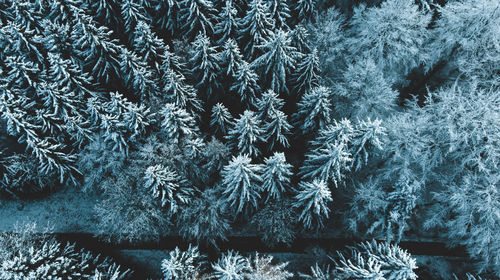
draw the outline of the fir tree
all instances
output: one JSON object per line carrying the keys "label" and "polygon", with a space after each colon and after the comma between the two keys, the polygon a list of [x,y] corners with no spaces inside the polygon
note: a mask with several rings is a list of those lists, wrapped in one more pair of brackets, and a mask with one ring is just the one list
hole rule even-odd
{"label": "fir tree", "polygon": [[216,42],[219,46],[236,36],[238,29],[238,24],[236,14],[237,16],[237,11],[233,4],[233,0],[225,0],[223,8],[222,13],[218,18],[218,22],[214,28],[214,32],[218,39]]}
{"label": "fir tree", "polygon": [[237,72],[243,62],[243,57],[240,52],[240,50],[236,42],[231,38],[225,40],[222,53],[221,54],[221,65],[223,65],[221,70],[230,77],[237,77]]}
{"label": "fir tree", "polygon": [[142,6],[134,0],[124,0],[120,1],[121,15],[123,19],[126,34],[128,34],[130,41],[134,41],[133,40],[132,34],[136,27],[139,22],[147,22],[148,18]]}
{"label": "fir tree", "polygon": [[244,273],[249,269],[249,265],[246,259],[240,255],[236,252],[232,251],[227,251],[215,264],[211,265],[214,271],[214,275],[215,279],[222,280],[244,280]]}
{"label": "fir tree", "polygon": [[388,243],[378,243],[374,241],[371,242],[361,243],[356,246],[351,248],[351,258],[346,259],[344,255],[340,254],[340,260],[337,269],[341,277],[346,279],[353,278],[382,279],[394,280],[398,279],[405,280],[414,280],[418,278],[414,271],[417,268],[416,261],[410,254],[400,248],[396,245],[392,245]]}
{"label": "fir tree", "polygon": [[294,199],[293,207],[298,208],[300,212],[299,221],[303,222],[305,229],[311,229],[316,226],[320,228],[323,227],[323,219],[328,217],[330,210],[326,203],[333,201],[330,190],[325,182],[315,179],[311,182],[300,182],[298,188],[297,193]]}
{"label": "fir tree", "polygon": [[275,114],[283,108],[284,104],[284,100],[280,98],[276,92],[272,90],[268,90],[262,94],[261,98],[257,99],[255,106],[259,115],[259,118],[266,121],[270,119],[271,115]]}
{"label": "fir tree", "polygon": [[292,46],[295,47],[300,54],[303,54],[312,52],[310,39],[310,31],[303,25],[297,25],[294,29],[290,31],[290,35],[291,41]]}
{"label": "fir tree", "polygon": [[174,32],[177,31],[180,24],[178,21],[178,16],[180,8],[180,1],[168,0],[160,0],[155,3],[152,7],[154,11],[153,15],[153,21],[157,26],[157,28],[162,29],[168,31],[170,35],[174,35]]}
{"label": "fir tree", "polygon": [[145,62],[159,73],[160,71],[162,61],[164,57],[164,52],[166,51],[166,47],[162,39],[158,38],[147,23],[143,21],[139,21],[136,26],[134,31],[133,38],[133,46],[138,55],[140,55],[143,61]]}
{"label": "fir tree", "polygon": [[264,162],[265,163],[262,169],[262,189],[268,192],[268,196],[266,200],[270,198],[277,200],[279,200],[289,187],[290,183],[290,178],[292,174],[292,165],[287,162],[284,153],[275,152],[273,155],[265,159]]}
{"label": "fir tree", "polygon": [[289,279],[293,277],[293,273],[291,273],[285,269],[288,265],[288,262],[282,263],[273,264],[273,256],[260,256],[257,252],[254,257],[249,259],[248,262],[250,266],[249,272],[245,274],[246,278],[250,280],[268,279],[277,280],[285,280]]}
{"label": "fir tree", "polygon": [[236,91],[240,97],[243,104],[247,104],[247,107],[250,107],[250,105],[254,104],[256,96],[260,88],[257,81],[258,80],[258,76],[251,67],[246,61],[242,61],[233,77],[234,78],[234,82],[230,89],[232,91]]}
{"label": "fir tree", "polygon": [[249,156],[245,154],[232,158],[228,165],[226,165],[221,173],[222,179],[222,184],[224,188],[223,195],[232,207],[236,206],[236,214],[240,214],[243,210],[247,211],[251,207],[255,209],[257,208],[258,200],[260,198],[261,170],[260,165],[252,164]]}
{"label": "fir tree", "polygon": [[262,51],[262,55],[254,60],[253,63],[258,69],[262,68],[264,76],[267,79],[271,89],[278,93],[284,92],[288,92],[286,84],[286,75],[291,73],[292,70],[296,61],[297,54],[297,50],[291,46],[291,40],[287,31],[278,30],[278,31],[274,33],[259,46]]}
{"label": "fir tree", "polygon": [[213,33],[213,23],[215,16],[216,11],[213,5],[212,0],[181,0],[180,3],[179,19],[182,24],[182,29],[190,36],[191,36],[200,32],[206,36],[211,36]]}
{"label": "fir tree", "polygon": [[309,93],[315,87],[319,86],[319,82],[320,78],[319,76],[320,72],[319,65],[319,59],[317,49],[314,49],[311,53],[300,56],[297,63],[297,66],[294,72],[295,76],[295,88],[298,94],[301,95]]}
{"label": "fir tree", "polygon": [[148,67],[146,63],[133,53],[125,50],[120,54],[120,68],[122,75],[123,80],[128,87],[134,90],[136,95],[140,96],[144,101],[155,96],[159,95],[159,90],[157,86],[158,82],[154,79],[155,75],[151,68]]}
{"label": "fir tree", "polygon": [[297,0],[295,5],[293,9],[298,16],[296,20],[297,23],[300,23],[304,21],[306,22],[310,21],[315,13],[316,5],[314,0]]}
{"label": "fir tree", "polygon": [[326,143],[323,147],[310,151],[310,153],[306,154],[306,160],[300,170],[300,173],[304,179],[319,178],[325,182],[329,182],[331,180],[336,187],[340,183],[342,183],[345,176],[344,172],[350,169],[350,163],[352,160],[352,155],[347,149],[346,144],[336,141],[333,143]]}
{"label": "fir tree", "polygon": [[190,137],[196,134],[195,121],[193,117],[184,109],[179,107],[172,103],[167,103],[164,107],[161,112],[163,119],[162,124],[161,122],[162,129],[166,134],[169,139],[175,143],[179,143],[182,139],[186,137]]}
{"label": "fir tree", "polygon": [[269,116],[269,120],[264,126],[265,132],[263,136],[266,142],[271,143],[267,150],[271,151],[275,146],[276,143],[287,149],[289,146],[288,138],[287,137],[290,133],[292,126],[288,123],[286,114],[280,111],[278,111]]}
{"label": "fir tree", "polygon": [[173,103],[189,112],[194,118],[199,118],[199,113],[203,111],[202,102],[198,99],[197,94],[197,90],[186,82],[184,75],[171,69],[168,69],[161,80],[165,83],[163,89],[167,95],[167,100],[172,103]]}
{"label": "fir tree", "polygon": [[169,210],[172,214],[177,212],[180,204],[186,204],[190,201],[190,197],[192,190],[186,186],[186,182],[174,171],[159,164],[157,165],[150,166],[146,169],[144,177],[144,187],[151,190],[154,197],[160,198],[162,207],[169,206]]}
{"label": "fir tree", "polygon": [[213,106],[212,111],[210,124],[211,126],[214,130],[216,134],[220,132],[224,137],[226,134],[233,124],[233,118],[232,116],[226,107],[221,103],[218,103]]}
{"label": "fir tree", "polygon": [[217,75],[220,69],[219,63],[220,59],[220,54],[215,46],[212,46],[209,38],[205,35],[199,34],[194,41],[192,50],[190,54],[191,55],[190,64],[194,67],[190,70],[196,82],[196,87],[199,89],[205,89],[209,98],[212,94],[213,90],[219,88],[220,84]]}
{"label": "fir tree", "polygon": [[303,135],[311,132],[315,132],[319,129],[323,128],[330,123],[332,107],[331,100],[331,91],[326,87],[320,86],[313,89],[310,93],[306,93],[302,98],[298,104],[298,111],[293,115],[296,125],[301,128]]}
{"label": "fir tree", "polygon": [[241,26],[239,38],[239,42],[243,42],[244,46],[243,50],[247,58],[252,58],[255,54],[256,47],[264,42],[271,34],[274,27],[274,21],[271,16],[269,8],[263,0],[252,0],[249,4],[249,8],[246,12],[245,17],[241,19],[240,26]]}
{"label": "fir tree", "polygon": [[290,9],[288,4],[286,0],[270,0],[272,1],[268,1],[269,8],[271,15],[275,22],[275,28],[277,29],[281,29],[285,30],[289,28],[288,27],[287,22],[290,17]]}
{"label": "fir tree", "polygon": [[161,264],[161,268],[164,276],[166,280],[188,280],[199,277],[201,274],[201,267],[205,262],[205,256],[200,253],[197,246],[192,246],[191,243],[186,251],[182,251],[177,247],[169,253],[169,257],[163,260]]}
{"label": "fir tree", "polygon": [[229,141],[232,147],[237,150],[241,154],[248,154],[251,156],[259,156],[260,152],[257,144],[263,141],[262,133],[264,132],[259,119],[253,111],[247,110],[242,114],[241,114],[239,119],[235,120],[235,123],[233,128],[229,130],[229,134],[226,137]]}

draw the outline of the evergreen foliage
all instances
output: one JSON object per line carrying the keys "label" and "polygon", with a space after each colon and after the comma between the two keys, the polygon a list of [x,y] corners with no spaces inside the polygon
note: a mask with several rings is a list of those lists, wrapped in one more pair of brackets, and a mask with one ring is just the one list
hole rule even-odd
{"label": "evergreen foliage", "polygon": [[323,219],[328,217],[330,210],[327,204],[328,202],[333,201],[330,190],[325,182],[316,179],[311,182],[303,182],[299,183],[297,193],[294,199],[296,200],[293,205],[294,207],[299,209],[300,213],[299,219],[304,225],[305,229],[311,229],[318,226],[320,228],[324,226]]}
{"label": "evergreen foliage", "polygon": [[292,116],[295,120],[296,126],[300,128],[303,134],[313,133],[324,127],[331,122],[331,114],[332,110],[331,97],[331,91],[326,87],[320,86],[315,88],[309,93],[305,94],[297,105],[298,109],[297,112]]}
{"label": "evergreen foliage", "polygon": [[255,57],[256,50],[257,46],[263,44],[270,36],[275,26],[275,23],[270,12],[269,7],[263,0],[251,0],[245,15],[240,22],[240,30],[239,39],[244,45],[243,49],[246,59]]}
{"label": "evergreen foliage", "polygon": [[241,113],[240,118],[235,120],[235,123],[233,128],[229,130],[228,136],[226,137],[229,141],[230,145],[237,151],[241,154],[247,154],[250,156],[256,156],[260,155],[260,150],[257,145],[264,140],[262,135],[264,132],[262,125],[257,115],[253,111],[247,110],[242,114]]}
{"label": "evergreen foliage", "polygon": [[249,209],[250,207],[257,208],[258,200],[260,198],[261,180],[261,165],[252,164],[249,156],[245,154],[232,158],[228,165],[225,166],[221,173],[222,179],[222,184],[225,189],[223,191],[223,195],[232,207],[236,206],[236,214],[238,214],[245,210]]}
{"label": "evergreen foliage", "polygon": [[264,164],[262,170],[262,189],[266,191],[268,195],[267,200],[270,198],[274,199],[279,200],[289,187],[290,182],[290,178],[292,174],[292,165],[287,162],[284,154],[276,151],[273,155],[265,159]]}

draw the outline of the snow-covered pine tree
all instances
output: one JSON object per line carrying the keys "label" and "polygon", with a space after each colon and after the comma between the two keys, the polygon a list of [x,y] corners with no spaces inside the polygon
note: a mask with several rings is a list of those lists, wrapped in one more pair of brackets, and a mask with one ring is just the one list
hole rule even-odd
{"label": "snow-covered pine tree", "polygon": [[265,132],[263,136],[266,142],[270,144],[268,148],[269,151],[272,151],[276,144],[278,144],[287,149],[290,145],[287,137],[291,134],[292,126],[288,123],[287,119],[287,115],[281,111],[277,111],[270,115],[267,121],[264,126]]}
{"label": "snow-covered pine tree", "polygon": [[166,103],[164,107],[160,113],[163,118],[161,125],[162,129],[166,134],[169,140],[175,143],[180,143],[182,139],[186,137],[190,137],[194,136],[197,132],[195,127],[196,123],[195,120],[185,109],[181,108],[173,103]]}
{"label": "snow-covered pine tree", "polygon": [[155,96],[159,95],[158,82],[155,78],[155,72],[147,65],[145,61],[141,59],[135,54],[123,48],[120,56],[120,60],[119,64],[120,68],[121,76],[126,86],[133,90],[135,94],[143,100],[148,100]]}
{"label": "snow-covered pine tree", "polygon": [[392,81],[388,80],[384,75],[384,70],[377,66],[371,58],[358,60],[355,64],[349,65],[343,74],[340,82],[336,84],[333,94],[340,99],[338,103],[339,111],[344,115],[354,118],[364,118],[369,117],[374,118],[378,117],[381,118],[386,117],[393,113],[397,104],[398,92],[392,88]]}
{"label": "snow-covered pine tree", "polygon": [[302,24],[295,26],[290,32],[291,43],[293,47],[295,47],[300,54],[310,53],[312,50],[310,44],[310,38],[309,30],[303,25]]}
{"label": "snow-covered pine tree", "polygon": [[[25,249],[25,252],[16,253],[12,259],[3,262],[0,267],[0,278],[5,279],[66,279],[119,280],[128,279],[131,275],[131,271],[122,269],[110,259],[97,256],[83,250],[77,251],[74,244],[69,244],[63,245],[55,240],[48,240],[39,245],[35,245]],[[93,278],[96,273],[100,274],[100,278]]]}
{"label": "snow-covered pine tree", "polygon": [[236,38],[236,34],[238,34],[238,28],[239,28],[237,20],[237,11],[233,4],[233,0],[225,0],[224,5],[222,9],[222,14],[218,17],[218,21],[214,28],[214,32],[217,39],[217,44],[222,45],[231,39]]}
{"label": "snow-covered pine tree", "polygon": [[353,134],[350,143],[350,148],[352,156],[351,169],[353,166],[355,171],[359,170],[362,166],[367,164],[369,155],[373,150],[383,150],[383,143],[385,139],[386,133],[386,128],[382,125],[382,121],[377,119],[373,121],[369,117],[366,121],[364,120],[359,121]]}
{"label": "snow-covered pine tree", "polygon": [[129,41],[134,42],[133,33],[136,27],[139,22],[148,22],[149,17],[144,9],[141,5],[138,0],[121,0],[120,2],[121,16],[123,20],[124,28],[127,35],[128,35]]}
{"label": "snow-covered pine tree", "polygon": [[306,154],[306,159],[303,165],[300,169],[300,174],[303,179],[309,179],[318,178],[325,182],[333,182],[336,187],[340,184],[342,184],[345,176],[344,172],[350,170],[350,164],[352,160],[352,154],[350,153],[346,144],[337,140],[333,143],[327,143],[322,147],[313,150]]}
{"label": "snow-covered pine tree", "polygon": [[112,32],[105,26],[97,27],[92,18],[83,14],[79,14],[72,23],[71,39],[73,43],[74,54],[79,64],[84,66],[85,69],[100,81],[108,85],[112,78],[119,77],[120,70],[119,63],[119,56],[122,52],[123,47],[119,46],[117,40],[111,38]]}
{"label": "snow-covered pine tree", "polygon": [[297,105],[299,110],[292,116],[295,121],[296,127],[300,127],[302,134],[314,133],[320,129],[321,129],[331,122],[331,114],[332,110],[331,97],[332,94],[329,88],[322,86],[313,88],[311,92],[305,94]]}
{"label": "snow-covered pine tree", "polygon": [[220,87],[218,75],[220,68],[219,61],[220,63],[220,54],[218,51],[216,46],[213,47],[208,36],[201,33],[195,38],[190,54],[191,57],[189,61],[192,66],[190,71],[197,88],[207,94],[207,99],[211,97],[213,91]]}
{"label": "snow-covered pine tree", "polygon": [[157,77],[161,77],[161,65],[164,59],[164,53],[167,48],[164,43],[162,39],[158,38],[155,33],[151,30],[150,26],[144,21],[139,21],[135,27],[133,37],[133,47],[135,51],[141,58],[145,62],[156,71]]}
{"label": "snow-covered pine tree", "polygon": [[255,106],[260,119],[265,121],[269,120],[270,116],[274,114],[278,111],[282,110],[284,104],[284,100],[280,98],[278,94],[270,89],[263,93],[261,97],[256,100]]}
{"label": "snow-covered pine tree", "polygon": [[90,9],[90,13],[97,21],[102,22],[107,26],[122,26],[121,19],[121,10],[114,8],[120,6],[116,0],[99,0],[95,1],[89,0],[85,0],[86,3]]}
{"label": "snow-covered pine tree", "polygon": [[286,193],[290,185],[290,178],[292,174],[292,165],[287,162],[284,153],[276,152],[271,156],[264,160],[264,164],[262,170],[262,189],[267,192],[267,197],[266,202],[270,197],[274,200],[279,200],[285,192]]}
{"label": "snow-covered pine tree", "polygon": [[226,107],[221,103],[216,103],[212,108],[211,118],[210,125],[214,131],[215,134],[221,133],[224,137],[233,125],[233,118],[232,116]]}
{"label": "snow-covered pine tree", "polygon": [[316,11],[316,4],[314,0],[297,0],[294,6],[293,7],[294,12],[296,13],[298,17],[295,20],[296,23],[306,22],[306,23],[310,21],[313,17]]}
{"label": "snow-covered pine tree", "polygon": [[299,209],[300,212],[299,221],[303,223],[305,229],[319,228],[323,227],[323,220],[328,217],[330,210],[328,206],[328,202],[333,201],[331,194],[326,182],[316,179],[311,182],[304,181],[299,183],[297,193],[294,198],[293,207]]}
{"label": "snow-covered pine tree", "polygon": [[261,184],[262,179],[261,176],[261,166],[256,164],[251,164],[251,158],[246,154],[242,154],[235,157],[233,156],[232,160],[224,167],[221,173],[222,179],[222,184],[225,189],[223,191],[223,196],[226,198],[229,205],[236,208],[236,214],[238,214],[245,210],[246,211],[250,210],[251,208],[256,209],[258,205],[258,199],[260,198]]}
{"label": "snow-covered pine tree", "polygon": [[337,269],[340,276],[346,279],[356,278],[398,280],[416,280],[417,276],[414,270],[417,269],[416,260],[406,251],[395,245],[387,243],[378,243],[374,241],[361,243],[351,248],[350,258],[346,258],[343,254],[339,253],[340,258]]}
{"label": "snow-covered pine tree", "polygon": [[235,120],[233,128],[230,129],[226,139],[228,139],[230,144],[234,150],[238,151],[239,154],[247,154],[250,156],[260,156],[260,151],[257,145],[263,141],[262,135],[264,132],[260,119],[258,117],[254,112],[249,110],[245,110],[243,114],[241,114],[239,118]]}
{"label": "snow-covered pine tree", "polygon": [[186,251],[182,251],[177,247],[169,253],[169,257],[163,260],[161,264],[161,268],[164,276],[166,280],[186,280],[195,279],[201,276],[202,271],[201,270],[202,265],[204,265],[206,256],[200,253],[197,246],[192,246],[191,243]]}
{"label": "snow-covered pine tree", "polygon": [[151,15],[153,19],[152,21],[157,29],[168,31],[171,36],[177,31],[179,27],[178,16],[180,8],[180,1],[170,0],[159,0],[154,2],[152,6],[153,13],[152,11]]}
{"label": "snow-covered pine tree", "polygon": [[257,69],[262,69],[263,76],[264,76],[271,89],[278,93],[286,92],[289,93],[286,85],[287,77],[295,67],[296,59],[298,55],[297,51],[291,44],[291,39],[288,32],[281,30],[275,32],[260,45],[258,47],[261,51],[262,55],[256,58],[252,63]]}
{"label": "snow-covered pine tree", "polygon": [[294,72],[294,79],[295,89],[298,95],[301,96],[310,92],[314,88],[319,86],[320,77],[319,60],[317,49],[313,49],[313,51],[304,55],[300,55],[297,60],[297,64],[296,68]]}
{"label": "snow-covered pine tree", "polygon": [[280,263],[273,264],[273,256],[260,256],[257,252],[253,257],[249,257],[248,261],[250,268],[248,273],[244,274],[245,278],[249,280],[271,279],[274,280],[285,280],[290,279],[294,274],[286,270],[287,265],[288,267],[288,262]]}
{"label": "snow-covered pine tree", "polygon": [[431,14],[420,8],[415,2],[400,0],[386,0],[381,5],[368,8],[364,5],[354,8],[354,14],[350,22],[351,28],[349,31],[350,37],[347,41],[348,49],[355,57],[364,58],[371,58],[384,72],[390,78],[396,80],[401,80],[412,68],[416,67],[425,60],[423,49],[423,45],[428,35],[428,25],[431,19]]}
{"label": "snow-covered pine tree", "polygon": [[203,110],[202,101],[198,98],[197,94],[197,90],[186,82],[184,75],[179,72],[175,71],[171,69],[167,69],[163,76],[162,81],[164,83],[163,88],[167,95],[167,100],[172,103],[176,104],[178,107],[183,108],[188,112],[195,118],[197,119],[201,116],[199,115]]}
{"label": "snow-covered pine tree", "polygon": [[224,253],[222,257],[218,259],[216,263],[212,264],[212,268],[214,271],[214,275],[215,279],[220,280],[244,280],[244,273],[248,271],[249,267],[248,261],[242,256],[237,252],[229,251]]}
{"label": "snow-covered pine tree", "polygon": [[189,36],[193,36],[201,32],[205,36],[213,36],[213,23],[215,20],[215,15],[217,11],[215,9],[212,0],[180,0],[179,20],[181,24],[182,30]]}
{"label": "snow-covered pine tree", "polygon": [[162,207],[168,206],[169,212],[173,214],[178,212],[180,205],[187,204],[191,199],[193,189],[187,186],[187,181],[183,179],[173,170],[160,164],[148,166],[144,174],[144,187],[152,191],[153,196],[160,199]]}
{"label": "snow-covered pine tree", "polygon": [[271,1],[267,1],[269,6],[269,10],[272,18],[274,19],[275,23],[275,28],[285,30],[289,29],[287,22],[290,17],[290,13],[291,13],[287,0],[269,0]]}
{"label": "snow-covered pine tree", "polygon": [[246,104],[247,108],[254,104],[257,94],[260,90],[260,86],[258,84],[258,76],[251,67],[250,64],[245,61],[242,61],[233,77],[234,78],[234,82],[230,89],[231,91],[235,91],[240,97],[243,104]]}
{"label": "snow-covered pine tree", "polygon": [[246,58],[249,59],[255,57],[256,50],[257,46],[262,44],[271,34],[274,28],[274,20],[271,16],[268,5],[262,0],[252,0],[248,5],[248,9],[244,18],[241,19],[240,24],[240,32],[238,40],[242,44],[244,45],[243,50]]}
{"label": "snow-covered pine tree", "polygon": [[243,57],[240,52],[240,50],[235,40],[231,38],[225,40],[221,54],[221,71],[225,73],[228,77],[237,77],[237,71],[241,66],[243,62]]}

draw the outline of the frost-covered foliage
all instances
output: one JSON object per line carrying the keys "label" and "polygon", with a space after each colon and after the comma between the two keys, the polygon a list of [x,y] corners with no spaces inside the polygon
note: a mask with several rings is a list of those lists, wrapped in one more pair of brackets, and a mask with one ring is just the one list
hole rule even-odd
{"label": "frost-covered foliage", "polygon": [[163,120],[161,124],[163,130],[166,134],[169,140],[175,143],[179,143],[183,138],[192,136],[196,133],[195,120],[187,111],[171,103],[166,103],[160,114],[163,116]]}
{"label": "frost-covered foliage", "polygon": [[93,280],[104,279],[115,280],[130,279],[131,274],[130,270],[123,269],[118,265],[114,263],[111,259],[93,255],[92,253],[76,249],[74,244],[69,244],[64,245],[54,240],[49,240],[27,248],[23,248],[23,252],[15,252],[11,258],[3,261],[0,267],[0,278],[5,279],[54,279],[58,280],[69,279],[84,279]]}
{"label": "frost-covered foliage", "polygon": [[262,189],[267,192],[267,201],[270,198],[278,200],[286,193],[289,188],[290,184],[290,178],[292,174],[292,165],[287,162],[284,153],[275,152],[272,156],[266,158],[264,164],[262,168]]}
{"label": "frost-covered foliage", "polygon": [[237,67],[233,75],[234,81],[230,89],[232,91],[237,93],[240,97],[241,101],[247,104],[247,107],[255,103],[255,99],[260,89],[258,82],[258,76],[252,68],[250,64],[246,61],[242,61]]}
{"label": "frost-covered foliage", "polygon": [[216,241],[223,239],[224,240],[231,227],[228,215],[228,206],[225,201],[217,195],[217,189],[206,189],[200,196],[190,201],[189,204],[182,208],[177,218],[177,224],[179,228],[179,233],[189,240],[194,240],[200,243],[203,241],[212,244],[216,246]]}
{"label": "frost-covered foliage", "polygon": [[172,251],[170,253],[169,258],[163,260],[161,264],[163,275],[166,280],[185,280],[198,279],[201,275],[201,268],[205,261],[205,256],[199,252],[198,247],[189,245],[187,251],[182,251],[177,247]]}
{"label": "frost-covered foliage", "polygon": [[389,78],[401,79],[413,68],[426,61],[425,53],[423,50],[423,46],[428,36],[427,27],[431,19],[431,14],[422,9],[412,1],[400,0],[385,0],[378,8],[377,6],[368,8],[363,4],[355,8],[353,17],[350,21],[349,38],[346,42],[348,49],[356,57],[371,58]]}
{"label": "frost-covered foliage", "polygon": [[224,136],[225,136],[230,128],[233,124],[233,118],[232,116],[226,107],[221,103],[217,103],[212,108],[210,124],[213,129],[214,129],[215,133],[220,133]]}
{"label": "frost-covered foliage", "polygon": [[262,135],[264,132],[261,122],[255,112],[249,110],[245,110],[243,114],[241,114],[239,118],[234,121],[234,127],[230,129],[228,134],[226,137],[233,148],[241,154],[247,154],[250,156],[259,156],[261,152],[257,145],[264,140]]}
{"label": "frost-covered foliage", "polygon": [[269,203],[252,217],[251,223],[256,226],[262,241],[269,247],[273,247],[279,244],[285,244],[289,246],[294,241],[296,234],[295,230],[297,225],[296,217],[296,213],[289,200],[282,200],[279,202],[273,203]]}
{"label": "frost-covered foliage", "polygon": [[236,206],[236,214],[240,213],[244,210],[248,210],[250,208],[257,208],[258,200],[260,198],[261,186],[261,166],[256,164],[251,164],[251,159],[248,155],[244,154],[232,158],[228,165],[225,166],[221,173],[222,179],[222,184],[224,188],[223,193],[224,196],[232,207]]}
{"label": "frost-covered foliage", "polygon": [[294,199],[297,200],[293,203],[293,207],[297,208],[300,213],[299,219],[307,230],[316,227],[320,228],[324,226],[323,220],[329,216],[330,209],[327,203],[333,201],[328,185],[323,181],[315,179],[311,182],[300,182],[298,188],[297,193]]}
{"label": "frost-covered foliage", "polygon": [[429,45],[430,62],[429,69],[436,63],[443,60],[449,63],[455,64],[459,71],[468,78],[478,77],[478,82],[486,86],[500,86],[500,81],[498,75],[500,60],[500,32],[497,27],[500,23],[499,4],[496,0],[475,0],[471,1],[452,1],[443,6],[438,8],[439,16],[436,25],[432,32],[432,41]]}
{"label": "frost-covered foliage", "polygon": [[267,40],[271,34],[275,26],[275,23],[268,6],[264,0],[251,0],[248,5],[249,7],[246,11],[246,15],[240,20],[240,29],[239,40],[245,44],[243,50],[246,58],[250,58],[255,57],[256,48]]}
{"label": "frost-covered foliage", "polygon": [[215,279],[222,280],[244,280],[244,272],[248,270],[249,266],[247,260],[236,252],[232,251],[229,251],[221,257],[216,263],[212,265],[214,272]]}
{"label": "frost-covered foliage", "polygon": [[294,116],[296,126],[300,128],[303,134],[313,133],[320,129],[325,127],[331,120],[332,105],[331,100],[332,94],[330,89],[322,85],[311,90],[311,92],[305,94],[297,105],[298,109]]}
{"label": "frost-covered foliage", "polygon": [[416,261],[410,254],[396,245],[392,245],[388,243],[378,243],[373,241],[359,244],[351,249],[349,256],[347,257],[340,253],[338,263],[336,270],[341,279],[354,279],[359,278],[387,280],[416,280],[417,276],[414,271],[417,268]]}

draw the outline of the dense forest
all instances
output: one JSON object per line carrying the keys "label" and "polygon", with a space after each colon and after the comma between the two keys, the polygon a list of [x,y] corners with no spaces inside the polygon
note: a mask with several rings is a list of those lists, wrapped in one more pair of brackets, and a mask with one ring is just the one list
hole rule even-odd
{"label": "dense forest", "polygon": [[[99,197],[93,209],[100,237],[110,243],[156,241],[167,235],[178,235],[193,245],[176,249],[160,264],[164,279],[238,279],[408,280],[417,278],[415,258],[397,245],[400,241],[430,239],[465,248],[474,269],[447,279],[495,279],[500,276],[500,2],[496,0],[336,0],[0,0],[0,191],[3,199],[22,200],[49,196],[69,187]],[[132,271],[110,259],[56,240],[49,233],[39,236],[29,224],[15,233],[0,234],[0,279],[138,279]],[[290,246],[296,238],[307,234],[317,236],[329,230],[359,242],[345,250],[331,253],[329,262],[313,265],[309,271],[299,272],[265,254],[243,255],[233,250],[221,251],[217,259],[208,259],[199,246],[215,248],[233,232],[252,228],[268,247]]]}

